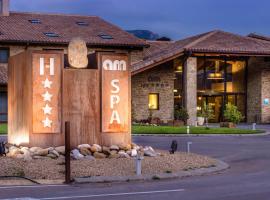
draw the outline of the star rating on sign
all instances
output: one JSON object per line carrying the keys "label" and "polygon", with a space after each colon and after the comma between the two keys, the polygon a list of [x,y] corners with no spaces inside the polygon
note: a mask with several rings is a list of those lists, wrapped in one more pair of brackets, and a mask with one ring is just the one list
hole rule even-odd
{"label": "star rating on sign", "polygon": [[46,119],[42,121],[44,126],[44,128],[49,127],[50,129],[52,122],[47,116]]}
{"label": "star rating on sign", "polygon": [[44,101],[49,101],[50,102],[53,95],[51,94],[47,91],[45,91],[47,92],[42,95]]}
{"label": "star rating on sign", "polygon": [[47,77],[45,81],[42,81],[42,83],[44,86],[44,88],[51,88],[52,82],[53,81],[50,81]]}
{"label": "star rating on sign", "polygon": [[52,106],[51,108],[47,103],[46,106],[42,108],[44,112],[45,115],[48,114],[50,115],[52,110]]}

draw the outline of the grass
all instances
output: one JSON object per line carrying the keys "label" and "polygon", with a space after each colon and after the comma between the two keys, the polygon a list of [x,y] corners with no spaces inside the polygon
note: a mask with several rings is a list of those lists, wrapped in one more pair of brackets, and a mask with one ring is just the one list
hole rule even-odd
{"label": "grass", "polygon": [[[166,126],[147,126],[137,125],[133,125],[132,128],[132,133],[135,134],[186,134],[187,130],[185,126],[180,127]],[[215,128],[195,127],[191,127],[190,130],[190,134],[251,134],[262,133],[265,131],[261,130],[251,130],[247,129],[231,128]]]}
{"label": "grass", "polygon": [[7,124],[0,124],[0,135],[8,134],[7,133]]}

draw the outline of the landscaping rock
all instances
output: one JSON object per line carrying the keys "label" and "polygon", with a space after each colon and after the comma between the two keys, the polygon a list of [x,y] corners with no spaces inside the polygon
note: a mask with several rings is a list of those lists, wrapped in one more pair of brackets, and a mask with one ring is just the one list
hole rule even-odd
{"label": "landscaping rock", "polygon": [[94,143],[92,147],[91,145],[91,152],[93,153],[98,152],[102,152],[102,149],[100,145],[95,144]]}
{"label": "landscaping rock", "polygon": [[127,151],[131,150],[131,145],[129,144],[127,145],[119,145],[119,149],[122,150]]}
{"label": "landscaping rock", "polygon": [[104,153],[96,152],[92,155],[96,158],[98,159],[102,159],[107,157],[106,156]]}
{"label": "landscaping rock", "polygon": [[110,148],[110,150],[114,150],[119,151],[119,147],[116,145],[112,145]]}
{"label": "landscaping rock", "polygon": [[26,148],[22,148],[21,150],[23,153],[23,159],[26,161],[31,161],[32,160],[32,156],[30,151]]}
{"label": "landscaping rock", "polygon": [[78,149],[85,148],[90,149],[92,147],[88,144],[80,144],[82,145],[78,145]]}
{"label": "landscaping rock", "polygon": [[80,153],[78,149],[75,149],[71,151],[72,157],[77,160],[79,160],[85,157]]}
{"label": "landscaping rock", "polygon": [[118,151],[114,150],[112,150],[111,152],[110,150],[110,155],[114,155],[118,154]]}
{"label": "landscaping rock", "polygon": [[153,148],[151,147],[145,147],[143,150],[145,156],[154,157],[158,156],[157,155]]}
{"label": "landscaping rock", "polygon": [[121,151],[118,152],[118,154],[120,157],[121,158],[130,158],[130,157],[126,152],[121,150]]}
{"label": "landscaping rock", "polygon": [[46,156],[53,159],[57,159],[58,157],[54,154],[50,153]]}
{"label": "landscaping rock", "polygon": [[18,148],[14,146],[12,146],[12,148],[11,146],[7,155],[9,157],[17,157],[17,155],[22,154],[24,153]]}
{"label": "landscaping rock", "polygon": [[64,155],[65,155],[65,146],[58,146],[60,147],[56,147],[55,149],[59,154]]}
{"label": "landscaping rock", "polygon": [[102,147],[102,152],[107,155],[110,155],[111,151],[110,153],[110,148],[105,146]]}
{"label": "landscaping rock", "polygon": [[79,149],[81,154],[85,156],[87,156],[91,155],[91,151],[86,147],[82,147]]}
{"label": "landscaping rock", "polygon": [[110,159],[115,158],[120,158],[120,155],[118,154],[112,154],[107,158],[112,158]]}
{"label": "landscaping rock", "polygon": [[85,156],[84,159],[87,160],[95,160],[95,157],[91,155],[87,155],[89,156]]}
{"label": "landscaping rock", "polygon": [[49,152],[48,149],[37,149],[34,153],[33,151],[34,155],[41,156],[47,156]]}
{"label": "landscaping rock", "polygon": [[42,148],[38,147],[31,147],[30,150],[30,152],[34,153],[40,150],[42,150]]}
{"label": "landscaping rock", "polygon": [[52,154],[56,156],[57,157],[61,156],[60,155],[56,150],[53,150],[48,153],[51,154]]}
{"label": "landscaping rock", "polygon": [[137,155],[138,154],[136,149],[132,149],[131,151],[131,155],[132,157],[136,157]]}

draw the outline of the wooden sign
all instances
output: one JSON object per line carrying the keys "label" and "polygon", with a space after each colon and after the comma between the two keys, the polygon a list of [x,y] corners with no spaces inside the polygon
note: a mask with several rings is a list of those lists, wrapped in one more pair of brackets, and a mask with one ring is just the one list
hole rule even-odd
{"label": "wooden sign", "polygon": [[33,53],[32,58],[33,72],[33,133],[61,133],[61,94],[60,90],[61,84],[61,58],[59,54],[45,54]]}
{"label": "wooden sign", "polygon": [[102,133],[124,133],[129,131],[129,96],[129,81],[128,58],[126,55],[116,54],[101,54],[102,80],[102,112],[101,110],[102,118]]}

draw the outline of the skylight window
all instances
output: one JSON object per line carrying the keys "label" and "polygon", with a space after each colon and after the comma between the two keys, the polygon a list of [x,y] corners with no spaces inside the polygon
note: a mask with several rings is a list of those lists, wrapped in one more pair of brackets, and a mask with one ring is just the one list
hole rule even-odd
{"label": "skylight window", "polygon": [[89,24],[87,22],[79,21],[75,23],[78,25],[81,26],[89,26]]}
{"label": "skylight window", "polygon": [[101,34],[97,36],[101,37],[103,39],[112,39],[114,38],[110,35],[106,34]]}
{"label": "skylight window", "polygon": [[58,37],[60,36],[56,33],[51,32],[47,32],[43,34],[46,35],[48,37]]}
{"label": "skylight window", "polygon": [[28,21],[31,23],[34,24],[41,24],[41,20],[37,19],[32,19]]}

